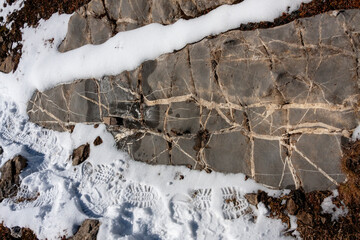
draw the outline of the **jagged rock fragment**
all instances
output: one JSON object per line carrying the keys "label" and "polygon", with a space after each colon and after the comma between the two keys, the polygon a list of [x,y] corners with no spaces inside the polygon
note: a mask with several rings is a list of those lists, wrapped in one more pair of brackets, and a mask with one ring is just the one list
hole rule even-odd
{"label": "jagged rock fragment", "polygon": [[99,135],[94,141],[95,142],[93,142],[95,146],[97,146],[103,143],[103,141]]}
{"label": "jagged rock fragment", "polygon": [[72,165],[74,166],[78,165],[82,163],[89,157],[90,151],[90,146],[87,142],[87,144],[84,144],[75,149],[74,150],[72,156]]}
{"label": "jagged rock fragment", "polygon": [[20,185],[20,178],[19,176],[21,172],[27,165],[27,159],[19,155],[12,159],[6,162],[0,170],[1,174],[0,183],[0,202],[1,202],[6,198],[16,195],[18,188]]}
{"label": "jagged rock fragment", "polygon": [[73,237],[69,238],[71,240],[96,240],[99,229],[101,223],[97,220],[93,219],[86,219],[82,224],[77,232]]}

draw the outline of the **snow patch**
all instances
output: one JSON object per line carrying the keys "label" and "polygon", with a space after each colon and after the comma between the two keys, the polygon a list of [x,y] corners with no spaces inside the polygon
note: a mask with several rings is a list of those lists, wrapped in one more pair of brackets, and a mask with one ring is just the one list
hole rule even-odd
{"label": "snow patch", "polygon": [[360,125],[358,126],[354,129],[354,131],[352,135],[352,141],[355,141],[360,140]]}
{"label": "snow patch", "polygon": [[323,214],[324,213],[327,213],[332,215],[332,221],[336,220],[340,217],[346,216],[348,212],[348,210],[344,204],[340,207],[338,207],[334,204],[332,200],[339,195],[338,190],[334,190],[332,195],[324,199],[321,205]]}

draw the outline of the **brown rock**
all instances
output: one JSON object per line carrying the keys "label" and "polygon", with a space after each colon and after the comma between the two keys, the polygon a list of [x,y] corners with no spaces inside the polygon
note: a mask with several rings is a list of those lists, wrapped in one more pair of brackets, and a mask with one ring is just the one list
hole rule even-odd
{"label": "brown rock", "polygon": [[95,142],[93,142],[95,146],[97,146],[103,143],[103,141],[99,135],[94,141]]}
{"label": "brown rock", "polygon": [[294,215],[295,215],[298,209],[298,207],[294,200],[291,197],[288,201],[287,199],[286,208],[289,214]]}
{"label": "brown rock", "polygon": [[309,213],[304,211],[300,211],[296,216],[298,220],[299,221],[300,221],[304,224],[308,225],[312,225],[313,223],[313,218],[312,214]]}
{"label": "brown rock", "polygon": [[96,240],[100,225],[100,222],[97,220],[92,219],[88,219],[84,221],[77,232],[74,236],[69,239],[73,240]]}
{"label": "brown rock", "polygon": [[4,58],[6,59],[0,60],[0,72],[9,73],[14,69],[15,65],[15,64],[11,56],[7,56],[9,57]]}
{"label": "brown rock", "polygon": [[27,159],[19,155],[20,156],[17,156],[11,160],[7,161],[4,165],[0,170],[1,174],[0,185],[0,202],[5,198],[11,197],[12,196],[16,194],[18,187],[20,184],[20,180],[19,175],[23,169],[27,166]]}
{"label": "brown rock", "polygon": [[89,156],[90,152],[90,146],[87,142],[87,144],[82,145],[77,148],[73,151],[72,158],[72,165],[75,166],[80,164],[86,160]]}

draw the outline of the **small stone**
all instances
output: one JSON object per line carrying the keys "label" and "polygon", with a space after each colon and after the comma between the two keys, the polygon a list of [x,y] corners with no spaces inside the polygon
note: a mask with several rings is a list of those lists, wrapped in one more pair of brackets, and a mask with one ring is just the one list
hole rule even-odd
{"label": "small stone", "polygon": [[2,147],[0,145],[0,155],[4,154],[2,153],[4,152]]}
{"label": "small stone", "polygon": [[69,239],[74,240],[85,240],[83,239],[90,240],[96,240],[99,229],[99,228],[101,224],[98,220],[90,219],[86,219],[82,224],[77,232],[74,236]]}
{"label": "small stone", "polygon": [[327,219],[325,218],[327,217],[320,216],[320,222],[321,220],[322,224],[325,224]]}
{"label": "small stone", "polygon": [[16,227],[12,227],[11,230],[11,236],[15,238],[21,238],[22,236],[22,229],[18,226],[14,226]]}
{"label": "small stone", "polygon": [[103,141],[99,135],[94,141],[95,142],[93,142],[95,146],[97,146],[103,143]]}
{"label": "small stone", "polygon": [[0,72],[9,73],[14,69],[15,65],[11,56],[9,56],[4,59],[0,59]]}
{"label": "small stone", "polygon": [[312,225],[313,223],[313,216],[309,213],[304,211],[300,211],[296,216],[298,220],[307,225]]}
{"label": "small stone", "polygon": [[77,148],[73,151],[72,158],[72,165],[75,166],[80,164],[86,160],[89,156],[90,152],[90,146],[87,142],[87,144],[82,145]]}

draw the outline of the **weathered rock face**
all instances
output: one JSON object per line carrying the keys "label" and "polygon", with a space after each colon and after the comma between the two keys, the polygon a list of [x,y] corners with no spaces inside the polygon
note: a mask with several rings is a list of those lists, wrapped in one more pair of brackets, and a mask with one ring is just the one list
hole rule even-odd
{"label": "weathered rock face", "polygon": [[76,122],[97,123],[105,121],[118,141],[118,146],[129,153],[134,159],[153,164],[185,165],[193,169],[201,169],[232,173],[242,172],[266,185],[282,188],[304,187],[307,191],[333,188],[345,178],[340,169],[340,159],[342,155],[341,143],[348,140],[352,131],[358,124],[360,69],[359,54],[360,40],[360,10],[349,10],[337,14],[329,13],[298,21],[276,28],[249,32],[231,31],[186,47],[180,51],[162,56],[153,61],[147,61],[135,70],[115,76],[107,76],[100,80],[90,79],[56,87],[43,93],[37,92],[28,105],[30,120],[49,128],[63,130]]}
{"label": "weathered rock face", "polygon": [[185,0],[98,0],[92,0],[73,15],[69,22],[68,33],[65,39],[59,48],[59,52],[65,52],[82,46],[88,44],[101,44],[117,33],[122,31],[131,30],[151,23],[170,24],[181,18],[186,19],[197,17],[223,4],[235,4],[243,0],[197,0],[193,1]]}
{"label": "weathered rock face", "polygon": [[19,176],[21,172],[27,165],[27,161],[24,157],[20,156],[18,156],[6,162],[2,168],[0,170],[1,174],[0,183],[0,203],[4,199],[12,196],[16,194],[18,187],[20,184],[20,180]]}

